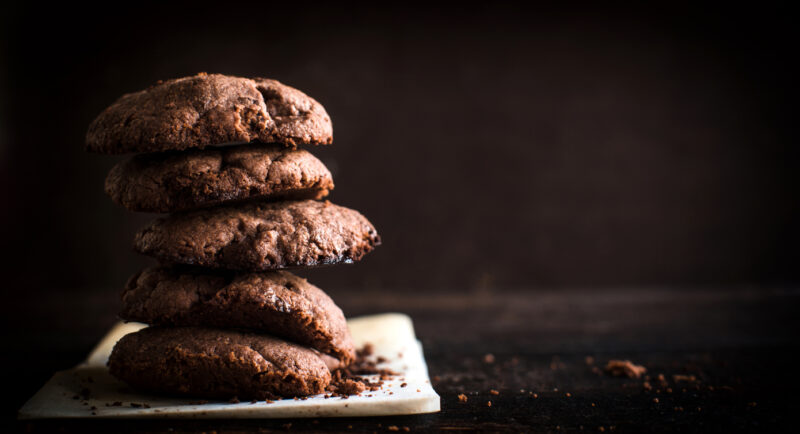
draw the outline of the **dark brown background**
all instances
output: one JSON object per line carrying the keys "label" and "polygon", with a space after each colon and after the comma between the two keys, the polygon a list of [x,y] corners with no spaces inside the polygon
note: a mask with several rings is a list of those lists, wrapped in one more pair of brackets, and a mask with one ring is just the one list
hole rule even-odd
{"label": "dark brown background", "polygon": [[386,244],[360,265],[310,272],[319,285],[405,291],[567,285],[738,283],[794,281],[798,275],[793,255],[797,153],[790,147],[788,97],[790,51],[786,51],[789,22],[778,11],[748,16],[747,11],[710,9],[585,10],[522,10],[513,6],[432,7],[384,10],[322,6],[303,8],[274,6],[221,11],[175,7],[122,10],[112,19],[89,18],[67,10],[42,16],[34,8],[10,17],[4,27],[2,162],[3,241],[14,252],[12,281],[32,290],[116,290],[130,273],[149,262],[130,251],[131,235],[152,217],[127,213],[102,194],[103,177],[118,158],[85,154],[81,149],[88,122],[122,93],[139,90],[159,80],[204,71],[277,78],[309,93],[324,104],[334,120],[335,146],[313,150],[333,170],[337,186],[331,200],[360,210],[378,226]]}
{"label": "dark brown background", "polygon": [[[101,190],[106,172],[121,158],[86,154],[81,149],[88,122],[123,93],[139,90],[159,80],[203,71],[275,78],[303,90],[323,103],[334,120],[335,145],[311,150],[332,169],[337,187],[330,199],[363,212],[379,229],[385,244],[358,265],[324,268],[303,273],[331,293],[362,288],[366,295],[410,292],[486,293],[495,289],[586,288],[599,292],[611,287],[771,287],[797,284],[797,151],[793,85],[794,27],[787,10],[762,5],[758,10],[694,5],[640,8],[578,7],[540,9],[479,5],[376,8],[272,4],[220,9],[188,4],[125,6],[102,18],[90,10],[28,6],[4,12],[0,21],[0,202],[2,210],[4,336],[10,343],[3,362],[17,366],[42,348],[61,357],[61,368],[76,362],[114,319],[116,294],[130,274],[151,262],[130,250],[132,235],[154,216],[130,214],[112,203]],[[24,393],[31,393],[56,365],[40,361]]]}

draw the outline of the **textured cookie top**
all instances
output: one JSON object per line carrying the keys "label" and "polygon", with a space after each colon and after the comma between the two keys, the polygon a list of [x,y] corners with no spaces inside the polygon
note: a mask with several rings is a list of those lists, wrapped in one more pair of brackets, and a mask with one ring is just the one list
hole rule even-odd
{"label": "textured cookie top", "polygon": [[156,257],[162,261],[238,270],[261,271],[291,267],[304,267],[345,262],[350,263],[360,259],[380,243],[380,238],[371,223],[357,211],[335,205],[327,201],[306,200],[268,203],[254,202],[175,214],[156,220],[136,235],[134,245],[138,252]]}
{"label": "textured cookie top", "polygon": [[110,172],[105,181],[105,192],[117,203],[132,211],[154,212],[165,213],[211,206],[230,201],[239,201],[257,198],[267,199],[282,198],[323,198],[334,186],[331,174],[321,161],[305,150],[293,150],[273,145],[252,144],[240,146],[207,148],[202,150],[145,154],[135,156],[116,165]]}
{"label": "textured cookie top", "polygon": [[303,144],[332,144],[332,123],[323,106],[298,90],[271,79],[259,78],[253,79],[202,73],[195,76],[163,81],[143,91],[124,95],[106,109],[90,124],[86,138],[86,150],[108,154],[120,154],[134,152],[150,152],[199,148],[217,144],[257,141],[280,144],[291,147]]}
{"label": "textured cookie top", "polygon": [[125,336],[115,345],[108,363],[111,374],[135,387],[167,393],[193,395],[198,397],[225,398],[236,396],[242,399],[263,399],[276,396],[300,396],[321,393],[330,381],[330,372],[317,353],[312,350],[268,336],[238,331],[197,327],[150,327]]}
{"label": "textured cookie top", "polygon": [[123,319],[157,325],[186,326],[204,325],[225,328],[242,328],[275,335],[334,356],[347,365],[355,359],[355,350],[343,312],[327,294],[304,279],[285,271],[252,273],[216,272],[192,267],[149,267],[129,280],[122,294],[122,310],[120,315]]}

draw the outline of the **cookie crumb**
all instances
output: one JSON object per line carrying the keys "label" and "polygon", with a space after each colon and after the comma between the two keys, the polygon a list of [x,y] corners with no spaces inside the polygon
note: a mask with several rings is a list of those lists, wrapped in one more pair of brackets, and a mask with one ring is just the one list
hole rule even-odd
{"label": "cookie crumb", "polygon": [[485,355],[484,354],[483,361],[488,364],[493,364],[495,361],[496,360],[494,355],[490,353],[489,353]]}
{"label": "cookie crumb", "polygon": [[462,393],[458,395],[458,398],[460,402],[465,403],[469,400],[468,399],[466,395]]}
{"label": "cookie crumb", "polygon": [[240,399],[239,401],[238,397],[234,396],[227,402],[234,404],[240,403]]}
{"label": "cookie crumb", "polygon": [[492,395],[499,395],[499,391],[492,389],[488,392]]}
{"label": "cookie crumb", "polygon": [[490,401],[487,402],[487,407],[491,407],[492,406],[492,402]]}
{"label": "cookie crumb", "polygon": [[392,431],[398,431],[400,430],[398,426],[392,425],[391,425],[387,427],[387,430]]}
{"label": "cookie crumb", "polygon": [[677,374],[672,376],[674,382],[679,382],[684,381],[689,382],[693,382],[697,381],[696,376],[692,375],[683,375]]}
{"label": "cookie crumb", "polygon": [[610,360],[607,364],[604,369],[607,373],[613,376],[624,376],[630,378],[639,378],[646,372],[646,368],[640,365],[636,365],[629,360]]}

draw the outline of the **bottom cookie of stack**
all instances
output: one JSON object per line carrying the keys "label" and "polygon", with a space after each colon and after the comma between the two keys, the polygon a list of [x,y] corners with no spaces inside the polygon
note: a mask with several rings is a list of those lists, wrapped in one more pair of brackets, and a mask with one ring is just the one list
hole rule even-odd
{"label": "bottom cookie of stack", "polygon": [[269,399],[312,395],[322,393],[330,383],[331,374],[323,360],[312,350],[269,336],[233,330],[214,329],[203,327],[150,327],[123,337],[115,346],[108,363],[111,374],[134,387],[156,392],[211,398]]}

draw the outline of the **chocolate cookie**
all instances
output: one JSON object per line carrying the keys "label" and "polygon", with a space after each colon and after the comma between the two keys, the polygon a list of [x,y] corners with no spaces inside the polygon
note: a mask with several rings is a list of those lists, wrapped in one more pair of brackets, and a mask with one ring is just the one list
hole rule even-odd
{"label": "chocolate cookie", "polygon": [[300,144],[332,144],[332,123],[324,108],[312,98],[297,90],[273,80],[261,78],[250,79],[216,74],[202,74],[161,82],[143,91],[124,95],[106,109],[90,124],[86,139],[87,150],[107,154],[118,154],[134,152],[150,152],[199,148],[219,144],[258,141],[294,147]]}
{"label": "chocolate cookie", "polygon": [[301,267],[339,263],[351,263],[360,259],[380,243],[380,238],[371,223],[357,211],[335,205],[329,202],[307,200],[269,203],[254,202],[175,214],[156,220],[136,235],[134,245],[138,252],[156,257],[162,261],[238,270],[261,271],[291,267]]}
{"label": "chocolate cookie", "polygon": [[188,326],[204,325],[225,328],[243,328],[278,336],[331,355],[348,364],[355,359],[355,349],[343,313],[327,294],[304,279],[285,271],[253,273],[218,272],[182,266],[148,268],[133,276],[128,282],[122,294],[122,310],[120,315],[123,319],[157,325]]}
{"label": "chocolate cookie", "polygon": [[268,336],[236,331],[196,327],[163,328],[159,327],[150,327],[125,336],[115,345],[108,362],[110,374],[134,387],[155,392],[209,398],[269,399],[277,396],[288,397],[321,394],[331,380],[331,373],[318,355],[312,350]]}
{"label": "chocolate cookie", "polygon": [[132,211],[155,212],[165,213],[211,206],[229,201],[238,201],[255,198],[284,199],[324,198],[334,186],[330,172],[318,159],[305,150],[290,150],[279,146],[255,144],[231,147],[219,147],[179,152],[141,154],[116,165],[106,178],[105,191],[117,203]]}

